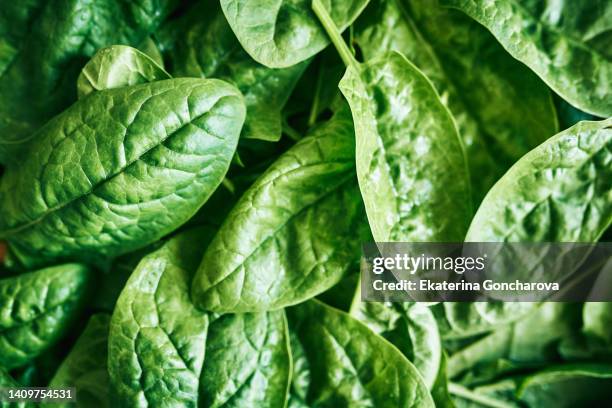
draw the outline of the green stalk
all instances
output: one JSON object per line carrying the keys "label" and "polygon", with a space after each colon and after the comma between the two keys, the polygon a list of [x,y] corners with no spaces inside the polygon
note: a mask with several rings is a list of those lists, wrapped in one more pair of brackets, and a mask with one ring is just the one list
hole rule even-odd
{"label": "green stalk", "polygon": [[341,58],[347,67],[351,67],[357,70],[360,70],[359,63],[351,52],[341,35],[333,20],[325,8],[320,0],[313,0],[312,5],[312,9],[317,16],[338,52]]}
{"label": "green stalk", "polygon": [[282,123],[282,130],[284,134],[297,143],[302,137],[303,136],[290,125],[288,123],[286,119],[287,118],[283,118]]}
{"label": "green stalk", "polygon": [[317,74],[317,78],[314,98],[312,103],[308,121],[308,126],[309,128],[315,125],[318,116],[319,106],[319,101],[322,85],[323,80],[322,76],[322,68],[319,63],[319,65]]}
{"label": "green stalk", "polygon": [[496,408],[513,408],[513,406],[504,402],[499,401],[482,394],[477,393],[461,385],[456,383],[450,382],[448,385],[448,389],[450,393],[460,397],[466,399],[470,400],[487,407]]}
{"label": "green stalk", "polygon": [[226,177],[226,178],[223,179],[222,184],[230,193],[235,194],[236,189],[232,181]]}

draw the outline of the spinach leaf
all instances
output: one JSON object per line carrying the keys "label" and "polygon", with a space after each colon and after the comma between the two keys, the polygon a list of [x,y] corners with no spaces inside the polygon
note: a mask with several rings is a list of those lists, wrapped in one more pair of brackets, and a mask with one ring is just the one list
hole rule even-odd
{"label": "spinach leaf", "polygon": [[136,48],[145,54],[155,62],[159,66],[162,68],[164,67],[164,63],[162,54],[157,42],[158,41],[150,36],[144,39]]}
{"label": "spinach leaf", "polygon": [[340,88],[350,104],[355,125],[356,145],[356,167],[359,184],[374,239],[378,242],[459,240],[464,236],[471,214],[469,177],[462,145],[451,115],[441,102],[430,81],[400,53],[392,52],[360,65],[350,52],[320,1],[315,0],[312,5],[347,66],[347,71],[340,83]]}
{"label": "spinach leaf", "polygon": [[291,374],[291,359],[286,319],[283,311],[265,313],[228,315],[220,316],[210,324],[208,337],[206,343],[206,356],[200,384],[200,405],[208,407],[285,407]]}
{"label": "spinach leaf", "polygon": [[[109,380],[107,368],[107,352],[110,315],[105,314],[96,314],[91,317],[85,329],[58,370],[49,384],[49,388],[61,388],[76,387],[76,407],[98,407],[102,408],[111,406],[109,399]],[[42,407],[74,407],[73,403],[62,403],[54,402],[41,404]]]}
{"label": "spinach leaf", "polygon": [[186,16],[169,23],[161,34],[165,57],[175,77],[212,77],[222,79],[234,84],[244,95],[247,108],[247,116],[242,132],[242,138],[276,141],[280,139],[282,131],[281,111],[285,105],[294,87],[307,65],[308,60],[288,68],[278,69],[269,68],[254,61],[242,48],[227,22],[218,4],[209,1],[203,2]]}
{"label": "spinach leaf", "polygon": [[27,35],[30,21],[34,19],[45,5],[45,1],[41,0],[28,0],[30,1],[10,2],[3,3],[0,12],[0,77],[4,72],[19,52],[19,47],[23,39]]}
{"label": "spinach leaf", "polygon": [[59,259],[76,259],[91,262],[102,256],[114,256],[137,249],[157,240],[187,221],[209,197],[223,179],[235,150],[245,113],[241,95],[233,86],[219,80],[189,79],[175,79],[91,93],[52,120],[38,132],[29,155],[19,167],[9,167],[0,182],[0,238],[6,239],[14,255],[26,266],[38,265]]}
{"label": "spinach leaf", "polygon": [[341,90],[350,103],[355,125],[357,174],[373,236],[376,242],[425,240],[429,241],[460,240],[465,233],[472,212],[468,170],[462,145],[452,118],[448,111],[442,104],[432,85],[423,74],[399,53],[392,52],[361,66],[357,71],[350,66],[340,84]]}
{"label": "spinach leaf", "polygon": [[290,330],[294,335],[292,349],[301,349],[305,360],[300,360],[300,371],[297,396],[302,398],[304,403],[312,407],[363,406],[388,407],[434,407],[434,403],[418,371],[398,350],[385,340],[372,332],[364,325],[344,313],[324,305],[317,301],[312,300],[298,306],[287,309]]}
{"label": "spinach leaf", "polygon": [[119,298],[110,322],[109,343],[109,368],[110,382],[122,406],[156,406],[156,401],[163,401],[167,404],[196,407],[198,399],[199,380],[204,360],[205,345],[209,319],[207,314],[196,309],[189,299],[189,285],[201,255],[202,248],[209,239],[209,232],[204,229],[195,229],[179,235],[141,261],[127,283]]}
{"label": "spinach leaf", "polygon": [[547,4],[524,0],[441,0],[442,4],[460,9],[487,27],[511,55],[528,66],[542,78],[549,86],[570,103],[580,109],[598,116],[607,117],[612,116],[612,100],[609,96],[612,91],[612,53],[610,45],[612,30],[610,15],[612,11],[612,4],[605,0],[581,0]]}
{"label": "spinach leaf", "polygon": [[419,303],[394,303],[356,302],[351,309],[351,315],[363,323],[375,333],[382,336],[397,347],[414,365],[422,376],[427,387],[431,390],[437,378],[442,358],[441,342],[435,318],[429,308]]}
{"label": "spinach leaf", "polygon": [[433,83],[442,101],[452,113],[465,146],[473,190],[474,202],[478,204],[492,185],[516,160],[557,131],[554,108],[551,102],[550,92],[540,79],[528,69],[508,55],[487,30],[460,12],[439,7],[437,0],[373,0],[360,18],[355,22],[355,40],[365,60],[370,61],[392,50],[402,53],[421,70]]}
{"label": "spinach leaf", "polygon": [[281,156],[247,191],[232,210],[205,253],[192,287],[192,297],[197,305],[205,310],[220,312],[250,312],[276,309],[303,301],[324,291],[336,283],[357,264],[360,239],[366,232],[365,218],[355,178],[353,129],[348,109],[343,108],[330,121],[316,129]]}
{"label": "spinach leaf", "polygon": [[[18,387],[19,385],[17,381],[7,372],[3,369],[0,368],[0,386],[5,387]],[[0,405],[0,406],[5,407],[3,406],[8,406],[8,404],[4,405]]]}
{"label": "spinach leaf", "polygon": [[[262,0],[221,0],[221,6],[229,24],[244,48],[254,60],[271,68],[282,68],[291,66],[307,59],[321,51],[328,43],[327,37],[312,11],[310,0],[275,0],[271,2]],[[348,27],[362,11],[367,4],[369,0],[346,0],[344,1],[327,1],[326,5],[336,25],[342,30]]]}
{"label": "spinach leaf", "polygon": [[520,320],[508,325],[501,326],[491,333],[452,355],[448,361],[448,371],[451,378],[470,370],[472,381],[481,380],[482,376],[476,374],[475,371],[486,372],[489,367],[498,366],[493,372],[496,377],[502,374],[504,370],[499,368],[501,360],[507,360],[513,363],[508,368],[539,365],[559,360],[558,344],[565,338],[580,330],[581,321],[580,317],[581,305],[576,304],[554,303],[544,303],[544,304]]}
{"label": "spinach leaf", "polygon": [[445,328],[442,330],[442,337],[449,339],[465,338],[486,332],[495,327],[513,322],[522,318],[535,309],[539,305],[535,303],[501,302],[492,301],[490,302],[445,302],[437,306],[439,313],[437,317],[439,326]]}
{"label": "spinach leaf", "polygon": [[[612,367],[605,364],[574,364],[572,365],[561,365],[527,375],[506,378],[496,382],[480,386],[471,391],[457,385],[451,387],[454,393],[468,401],[474,402],[478,406],[507,408],[512,407],[530,407],[534,408],[547,407],[559,407],[596,406],[603,401],[609,400],[612,395],[610,388],[612,381]],[[473,405],[459,405],[463,406],[475,406]]]}
{"label": "spinach leaf", "polygon": [[586,364],[578,364],[551,368],[527,377],[521,382],[517,392],[517,397],[529,407],[543,407],[548,406],[553,407],[566,408],[581,406],[594,406],[604,401],[609,401],[612,396],[612,366],[608,365]]}
{"label": "spinach leaf", "polygon": [[[4,369],[0,368],[0,387],[5,388],[19,388],[22,386],[8,373]],[[34,406],[30,403],[24,402],[9,402],[5,400],[0,401],[0,408],[24,408]]]}
{"label": "spinach leaf", "polygon": [[583,315],[583,320],[584,324],[583,329],[584,333],[590,336],[594,337],[611,346],[612,346],[612,333],[609,328],[612,327],[612,302],[587,302],[584,304]]}
{"label": "spinach leaf", "polygon": [[581,122],[551,138],[519,160],[489,192],[474,217],[465,241],[480,242],[596,242],[612,222],[612,185],[608,182],[612,177],[612,169],[609,165],[612,155],[612,119],[596,122]]}
{"label": "spinach leaf", "polygon": [[109,368],[111,383],[123,405],[154,406],[160,401],[195,407],[199,404],[212,407],[253,406],[283,406],[286,400],[291,368],[291,360],[284,312],[219,316],[211,315],[196,309],[189,298],[189,285],[202,254],[213,233],[209,228],[201,227],[179,234],[160,249],[145,257],[131,276],[117,303],[111,322],[109,341]]}
{"label": "spinach leaf", "polygon": [[77,90],[80,98],[94,91],[121,87],[150,82],[157,80],[169,79],[170,75],[154,61],[150,57],[134,48],[126,46],[116,45],[99,50],[83,68],[77,80]]}
{"label": "spinach leaf", "polygon": [[79,264],[66,264],[19,275],[0,280],[0,367],[8,369],[25,365],[54,344],[66,334],[77,315],[89,288],[90,276],[89,270]]}
{"label": "spinach leaf", "polygon": [[[474,242],[596,242],[612,222],[612,186],[607,182],[612,176],[609,163],[612,140],[612,118],[598,122],[581,122],[551,138],[519,160],[488,193],[473,219],[465,241]],[[537,305],[532,303],[478,302],[474,303],[447,303],[443,305],[445,318],[452,329],[451,335],[467,336],[485,331],[498,324],[507,323],[520,318]]]}
{"label": "spinach leaf", "polygon": [[62,110],[76,98],[74,83],[84,62],[84,58],[91,56],[100,48],[114,44],[128,44],[136,46],[150,34],[174,7],[175,0],[120,2],[113,0],[52,0],[44,2],[29,2],[21,9],[22,2],[10,7],[6,14],[6,24],[9,34],[0,41],[8,43],[8,54],[0,50],[0,59],[4,60],[4,68],[0,70],[0,162],[19,162],[19,153],[25,149],[24,142],[35,137],[32,132]]}

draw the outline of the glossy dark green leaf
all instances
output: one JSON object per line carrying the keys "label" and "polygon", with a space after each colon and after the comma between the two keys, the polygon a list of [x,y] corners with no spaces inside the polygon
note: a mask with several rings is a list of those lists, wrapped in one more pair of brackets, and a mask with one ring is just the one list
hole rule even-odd
{"label": "glossy dark green leaf", "polygon": [[201,257],[202,249],[206,244],[208,231],[197,229],[177,236],[161,248],[144,258],[133,273],[118,300],[111,320],[109,339],[109,371],[111,384],[122,406],[157,406],[157,401],[188,407],[197,407],[199,380],[203,364],[209,318],[207,314],[196,309],[189,299],[189,287],[191,279]]}
{"label": "glossy dark green leaf", "polygon": [[297,81],[309,62],[304,62],[288,68],[280,69],[269,68],[254,61],[242,48],[231,29],[218,5],[210,2],[202,2],[185,17],[169,23],[162,35],[164,39],[165,56],[174,76],[205,77],[222,79],[234,84],[244,95],[247,108],[247,116],[241,137],[270,141],[279,141],[282,132],[281,113]]}
{"label": "glossy dark green leaf", "polygon": [[339,281],[357,263],[361,238],[367,227],[356,181],[354,163],[354,137],[350,115],[345,107],[327,123],[315,130],[280,157],[247,191],[232,210],[206,252],[193,283],[192,294],[195,303],[203,309],[218,312],[249,312],[275,309],[300,302],[326,290]]}
{"label": "glossy dark green leaf", "polygon": [[27,159],[19,166],[7,169],[0,183],[0,237],[7,240],[14,255],[25,265],[41,264],[58,259],[79,259],[89,262],[100,256],[115,256],[145,246],[172,231],[189,219],[210,196],[223,179],[235,150],[245,113],[242,97],[234,87],[220,80],[200,79],[175,79],[91,93],[52,120],[38,132]]}
{"label": "glossy dark green leaf", "polygon": [[529,0],[441,0],[441,4],[459,8],[488,28],[511,55],[531,68],[553,89],[565,99],[581,110],[603,117],[612,116],[612,87],[612,20],[610,16],[612,12],[612,3],[606,0],[579,0],[564,2],[540,2]]}
{"label": "glossy dark green leaf", "polygon": [[154,61],[150,57],[134,48],[127,46],[116,45],[99,50],[83,68],[77,80],[77,91],[80,98],[94,91],[116,88],[150,82],[157,80],[169,79],[170,75]]}
{"label": "glossy dark green leaf", "polygon": [[301,349],[304,357],[296,362],[299,377],[293,380],[298,382],[294,388],[294,398],[310,407],[362,406],[367,407],[434,407],[431,395],[416,368],[393,346],[381,337],[377,336],[364,325],[346,314],[316,301],[309,301],[301,305],[287,309],[290,330],[295,344],[291,349]]}
{"label": "glossy dark green leaf", "polygon": [[[328,38],[311,9],[311,0],[220,0],[223,11],[236,36],[246,51],[258,62],[272,68],[279,68],[291,66],[307,59],[321,51],[328,43]],[[361,12],[367,4],[369,0],[345,0],[343,1],[325,1],[325,5],[338,27],[343,30],[349,26]]]}
{"label": "glossy dark green leaf", "polygon": [[[75,82],[85,58],[92,56],[99,48],[116,44],[128,44],[136,46],[150,34],[174,7],[175,0],[148,1],[141,0],[125,3],[109,0],[52,0],[44,2],[17,2],[5,9],[4,2],[1,8],[6,21],[0,20],[0,76],[0,162],[17,160],[16,153],[23,150],[23,142],[33,137],[32,132],[62,110],[76,98]],[[6,22],[8,34],[2,36]]]}
{"label": "glossy dark green leaf", "polygon": [[468,170],[462,144],[451,115],[441,102],[430,81],[400,53],[391,52],[355,68],[350,66],[340,84],[340,88],[351,106],[356,134],[356,165],[360,188],[374,239],[378,242],[405,241],[455,241],[463,239],[472,211]]}
{"label": "glossy dark green leaf", "polygon": [[46,3],[44,0],[26,0],[28,1],[10,2],[3,2],[0,11],[0,75],[5,72],[19,52],[19,48],[23,40],[27,35],[30,21],[35,18]]}
{"label": "glossy dark green leaf", "polygon": [[79,313],[81,305],[87,293],[90,280],[90,273],[84,266],[75,264],[61,265],[0,280],[0,367],[7,369],[24,365],[42,353],[64,336]]}
{"label": "glossy dark green leaf", "polygon": [[200,384],[200,406],[213,407],[268,407],[272,408],[285,406],[291,374],[291,360],[286,319],[283,311],[265,313],[228,315],[220,316],[210,324],[208,337],[206,343],[206,356]]}
{"label": "glossy dark green leaf", "polygon": [[355,24],[355,40],[367,62],[392,50],[399,51],[418,67],[433,83],[442,101],[452,113],[465,146],[473,189],[474,200],[477,205],[488,190],[504,171],[524,154],[558,131],[549,90],[533,73],[506,53],[491,34],[477,23],[455,10],[445,9],[437,5],[437,0],[373,0]]}
{"label": "glossy dark green leaf", "polygon": [[[108,339],[110,316],[106,314],[97,314],[92,316],[84,330],[55,374],[48,386],[54,389],[76,387],[76,393],[77,407],[98,407],[103,408],[112,406],[110,402],[110,394],[109,377],[107,367],[107,359]],[[56,402],[50,403],[42,403],[41,407],[75,407],[73,402]]]}

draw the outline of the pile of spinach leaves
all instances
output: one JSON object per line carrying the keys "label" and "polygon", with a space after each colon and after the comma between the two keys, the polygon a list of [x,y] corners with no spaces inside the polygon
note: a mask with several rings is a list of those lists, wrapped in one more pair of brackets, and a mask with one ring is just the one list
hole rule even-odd
{"label": "pile of spinach leaves", "polygon": [[[156,0],[35,0],[2,3],[0,16],[0,387],[76,387],[78,407],[559,407],[604,406],[612,400],[612,303],[364,303],[359,294],[359,267],[362,242],[595,242],[612,238],[612,1],[604,0],[545,1],[541,0]],[[0,406],[68,406],[72,404],[0,401]]]}

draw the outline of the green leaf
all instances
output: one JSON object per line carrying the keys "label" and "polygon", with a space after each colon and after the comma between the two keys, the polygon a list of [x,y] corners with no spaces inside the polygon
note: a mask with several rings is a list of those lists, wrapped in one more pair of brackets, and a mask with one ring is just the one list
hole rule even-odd
{"label": "green leaf", "polygon": [[[19,388],[22,386],[8,373],[4,369],[0,368],[0,387],[5,388]],[[19,402],[9,402],[3,399],[0,403],[0,408],[24,408],[29,407],[34,405],[23,401]]]}
{"label": "green leaf", "polygon": [[488,28],[511,55],[528,66],[562,97],[579,109],[598,116],[607,117],[612,116],[612,87],[612,55],[611,38],[612,28],[610,16],[612,12],[612,3],[606,0],[582,0],[545,4],[524,0],[441,0],[442,4],[458,8],[466,13]]}
{"label": "green leaf", "polygon": [[378,242],[405,241],[457,241],[463,238],[471,216],[471,202],[469,178],[463,147],[451,115],[441,102],[430,81],[400,53],[391,52],[357,68],[349,67],[339,86],[350,104],[355,125],[357,174],[374,240]]}
{"label": "green leaf", "polygon": [[207,314],[196,309],[189,298],[189,288],[192,276],[201,257],[202,249],[210,239],[207,230],[196,229],[176,236],[165,245],[142,260],[128,281],[118,300],[110,323],[109,346],[109,371],[111,384],[122,406],[155,406],[158,402],[196,408],[198,399],[199,380],[204,360],[205,345],[209,319]]}
{"label": "green leaf", "polygon": [[[96,314],[91,317],[86,327],[57,371],[48,386],[53,389],[76,387],[76,407],[98,407],[102,408],[111,406],[109,395],[109,377],[107,369],[107,359],[108,339],[110,316],[106,314]],[[73,402],[60,403],[54,402],[41,404],[42,407],[74,407]]]}
{"label": "green leaf", "polygon": [[495,327],[507,324],[520,319],[536,308],[538,303],[529,303],[492,301],[490,302],[444,302],[438,306],[442,314],[438,318],[443,320],[443,324],[439,322],[442,327],[449,327],[442,332],[443,337],[452,339],[468,337],[488,331]]}
{"label": "green leaf", "polygon": [[197,310],[189,298],[189,286],[204,249],[212,237],[210,228],[197,228],[178,235],[161,248],[145,257],[131,276],[117,303],[111,322],[109,341],[109,368],[111,383],[122,405],[157,406],[159,401],[193,407],[203,404],[210,407],[283,406],[286,400],[291,368],[291,360],[284,312],[215,316]]}
{"label": "green leaf", "polygon": [[521,156],[557,132],[555,111],[551,101],[550,92],[540,79],[527,68],[507,54],[488,31],[459,11],[442,8],[437,4],[437,0],[373,0],[360,18],[355,22],[355,40],[367,62],[392,50],[402,53],[421,70],[433,83],[442,101],[452,113],[465,146],[473,190],[474,203],[478,204],[495,181]]}
{"label": "green leaf", "polygon": [[[496,330],[452,355],[448,361],[448,370],[451,379],[471,369],[472,377],[480,378],[475,371],[483,371],[490,367],[498,365],[501,360],[508,360],[515,364],[530,365],[549,363],[558,359],[557,345],[566,337],[570,336],[580,329],[581,304],[550,303],[543,304],[532,312],[514,323],[497,328]],[[494,369],[496,376],[502,374],[502,370]]]}
{"label": "green leaf", "polygon": [[604,401],[609,401],[612,397],[612,366],[601,364],[577,364],[551,368],[528,377],[522,381],[517,391],[517,397],[530,407],[545,407],[566,408],[596,406]]}
{"label": "green leaf", "polygon": [[19,48],[21,43],[28,33],[29,24],[40,12],[46,2],[42,0],[27,0],[29,1],[9,2],[3,2],[0,14],[0,77],[5,72],[19,52]]}
{"label": "green leaf", "polygon": [[475,215],[465,241],[482,242],[596,242],[612,222],[612,185],[608,182],[612,177],[612,167],[608,164],[612,158],[612,119],[598,122],[582,122],[554,136],[520,159],[489,192]]}
{"label": "green leaf", "polygon": [[91,56],[100,48],[116,44],[137,45],[151,33],[174,7],[175,0],[120,2],[113,0],[54,0],[45,2],[17,2],[5,12],[6,4],[2,6],[2,17],[6,16],[7,35],[2,35],[6,23],[0,21],[0,74],[0,162],[19,162],[20,153],[25,147],[24,143],[35,136],[31,134],[53,116],[60,112],[76,99],[76,90],[74,84],[83,64],[83,59]]}
{"label": "green leaf", "polygon": [[[524,156],[502,177],[486,196],[473,219],[465,240],[471,242],[596,242],[612,222],[612,186],[606,180],[612,179],[612,170],[608,164],[611,159],[612,131],[612,119],[598,122],[582,122],[554,136]],[[467,336],[485,331],[497,325],[507,323],[520,318],[535,307],[536,303],[510,303],[500,302],[450,303],[443,304],[445,317],[453,331],[449,335]]]}
{"label": "green leaf", "polygon": [[[272,1],[258,0],[221,0],[222,9],[233,31],[244,48],[257,62],[272,68],[280,68],[292,66],[311,57],[324,49],[328,42],[327,36],[311,9],[311,0],[276,0]],[[367,4],[369,0],[347,0],[345,1],[326,1],[326,5],[335,23],[342,30],[348,27],[357,17]]]}
{"label": "green leaf", "polygon": [[206,310],[218,312],[250,312],[276,309],[308,299],[330,288],[357,264],[361,238],[365,232],[364,214],[355,178],[353,129],[348,109],[343,109],[328,122],[315,130],[276,160],[242,197],[230,213],[206,252],[193,283],[192,297],[197,305]]}
{"label": "green leaf", "polygon": [[584,325],[583,330],[585,334],[599,339],[612,347],[612,332],[609,327],[612,327],[612,302],[587,302],[584,304],[583,315],[583,319]]}
{"label": "green leaf", "polygon": [[208,337],[206,343],[206,356],[200,384],[200,406],[213,407],[285,407],[291,375],[291,359],[286,319],[283,311],[265,313],[226,315],[221,316],[210,324]]}
{"label": "green leaf", "polygon": [[14,255],[26,266],[42,264],[60,259],[77,259],[90,262],[104,256],[110,257],[135,250],[157,240],[187,221],[210,196],[223,179],[235,150],[245,113],[242,97],[234,87],[220,80],[200,79],[174,79],[91,93],[52,120],[39,131],[27,157],[20,166],[7,168],[0,183],[0,237],[7,240]]}
{"label": "green leaf", "polygon": [[65,264],[0,280],[0,367],[8,369],[25,365],[53,345],[66,334],[79,312],[90,282],[90,272],[84,266],[76,264]]}
{"label": "green leaf", "polygon": [[163,57],[157,42],[157,34],[155,40],[150,36],[145,38],[136,48],[145,54],[150,58],[158,65],[162,68],[164,67]]}
{"label": "green leaf", "polygon": [[170,75],[166,72],[158,64],[145,54],[132,47],[117,45],[99,50],[82,70],[77,81],[77,91],[80,98],[94,91],[116,88],[150,82],[157,80],[169,79]]}
{"label": "green leaf", "polygon": [[298,80],[308,65],[308,61],[283,69],[273,69],[257,63],[243,50],[227,22],[218,4],[209,2],[202,2],[185,17],[169,23],[161,37],[167,38],[164,46],[166,59],[174,76],[205,77],[222,79],[234,84],[244,95],[247,108],[247,115],[242,134],[243,138],[256,139],[268,141],[278,141],[281,137],[282,129],[281,112]]}
{"label": "green leaf", "polygon": [[414,365],[422,376],[427,387],[431,390],[438,376],[441,364],[442,355],[441,342],[435,318],[429,308],[419,303],[390,303],[364,302],[358,301],[351,309],[351,315],[363,323],[375,333],[385,338],[399,349]]}
{"label": "green leaf", "polygon": [[297,389],[293,392],[297,397],[301,397],[307,406],[326,407],[351,406],[377,407],[434,407],[434,403],[417,369],[394,347],[384,339],[376,335],[365,326],[344,313],[312,300],[298,306],[287,309],[290,330],[294,335],[292,349],[301,349],[304,357],[296,361],[299,376],[295,378]]}

